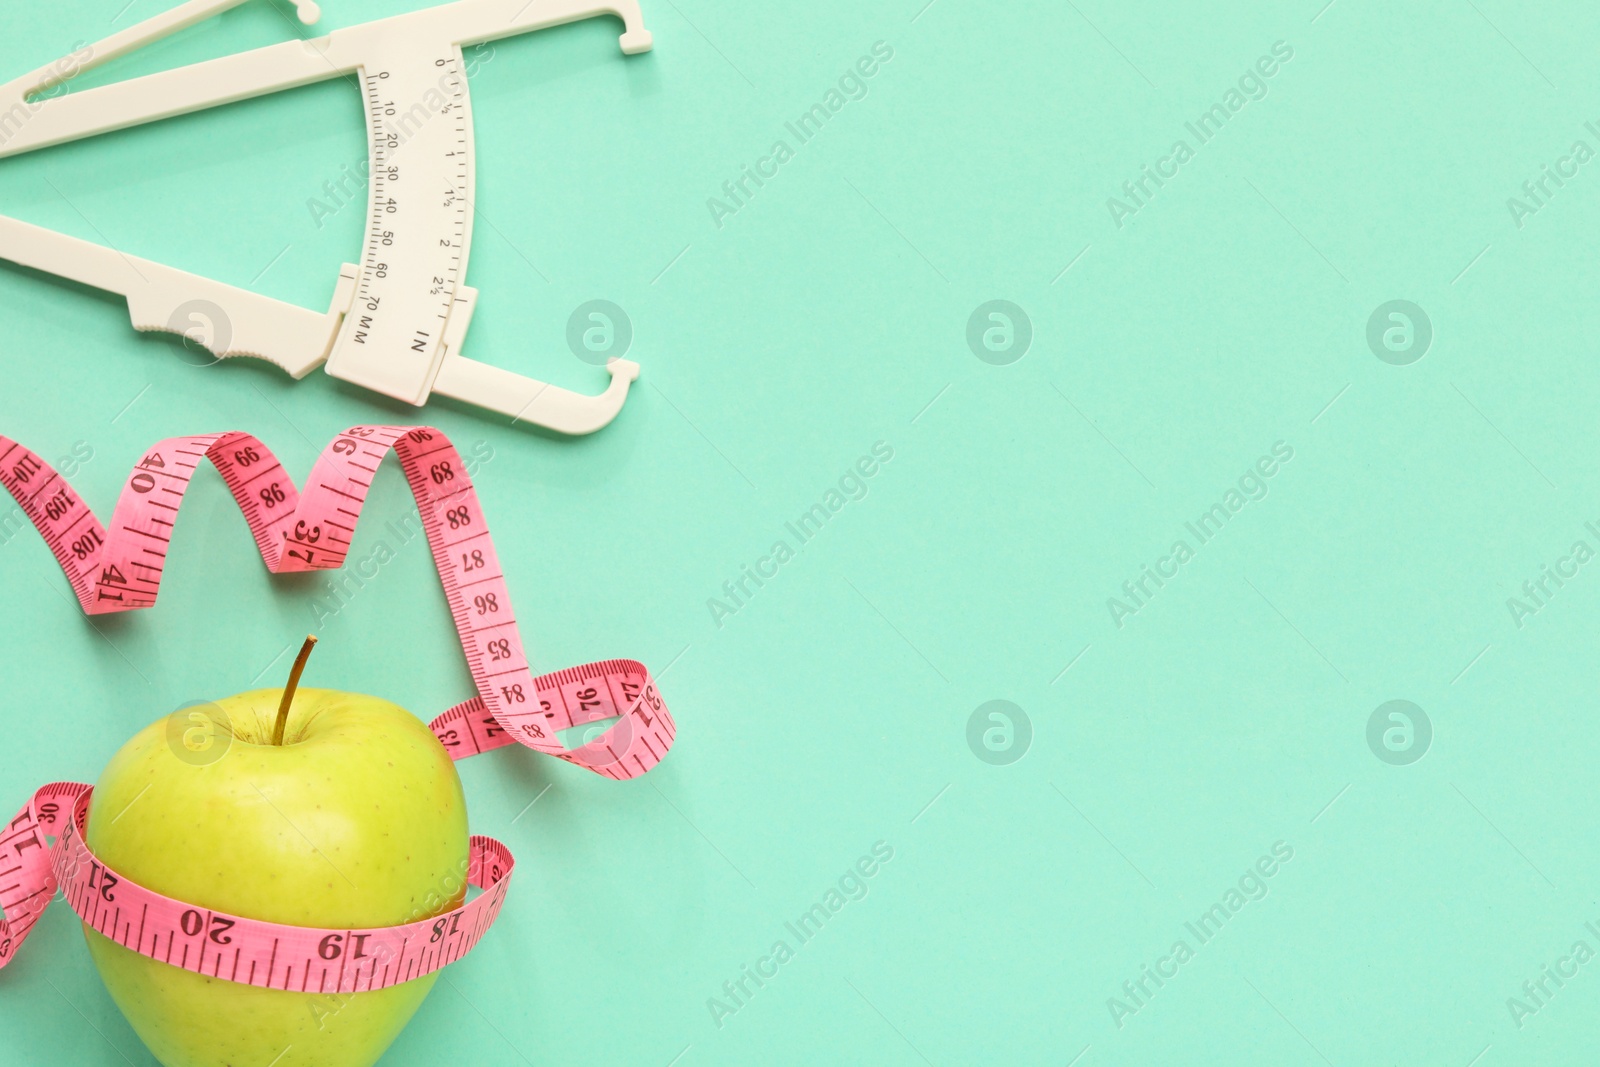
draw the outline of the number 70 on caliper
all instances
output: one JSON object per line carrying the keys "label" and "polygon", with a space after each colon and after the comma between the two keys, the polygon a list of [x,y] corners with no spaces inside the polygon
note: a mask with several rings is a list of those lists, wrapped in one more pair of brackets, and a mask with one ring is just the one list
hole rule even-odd
{"label": "number 70 on caliper", "polygon": [[[463,0],[334,31],[318,39],[290,41],[77,92],[41,97],[79,73],[245,2],[241,0],[190,0],[0,87],[0,156],[11,155],[338,77],[354,77],[364,98],[369,144],[369,214],[359,263],[344,264],[325,314],[0,215],[0,258],[125,296],[135,328],[188,333],[197,316],[209,326],[208,336],[194,337],[218,357],[252,356],[273,362],[298,379],[322,364],[331,375],[418,406],[436,393],[564,433],[587,434],[611,422],[622,406],[639,366],[622,358],[609,359],[610,384],[600,396],[583,395],[468,358],[461,351],[478,293],[464,282],[472,232],[474,184],[473,132],[463,47],[603,14],[622,19],[621,49],[631,55],[651,49],[637,0]],[[296,0],[301,20],[309,25],[321,16],[313,0]]]}

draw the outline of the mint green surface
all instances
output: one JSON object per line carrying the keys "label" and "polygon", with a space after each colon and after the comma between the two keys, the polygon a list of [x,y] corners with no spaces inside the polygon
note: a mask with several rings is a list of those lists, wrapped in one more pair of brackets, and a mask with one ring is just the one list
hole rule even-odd
{"label": "mint green surface", "polygon": [[[1575,1064],[1590,1059],[1600,1025],[1596,675],[1600,563],[1577,564],[1600,548],[1600,391],[1594,258],[1600,225],[1600,16],[1588,5],[1302,3],[910,2],[743,5],[645,0],[656,52],[624,59],[608,19],[501,41],[471,79],[479,164],[469,355],[592,393],[605,376],[567,351],[566,317],[596,297],[627,309],[643,374],[618,421],[592,438],[565,441],[440,401],[417,413],[316,374],[300,383],[248,360],[195,368],[167,340],[134,335],[121,302],[21,270],[0,267],[0,430],[52,458],[93,450],[72,481],[104,517],[141,450],[165,436],[239,428],[262,435],[298,479],[337,430],[364,420],[428,421],[490,458],[476,476],[537,669],[630,654],[653,666],[680,725],[675,752],[647,779],[617,785],[527,752],[502,751],[462,766],[474,830],[503,837],[520,859],[512,896],[492,936],[442,980],[384,1064],[723,1064]],[[270,578],[215,472],[196,478],[155,610],[86,622],[38,537],[0,526],[6,806],[51,778],[92,779],[129,734],[183,703],[270,683],[308,628],[323,638],[308,683],[376,693],[430,717],[471,691],[426,548],[386,529],[411,503],[392,461],[375,483],[354,559],[387,542],[396,557],[334,618],[313,618],[324,578]],[[357,91],[337,81],[0,163],[0,211],[320,310],[360,244],[360,203],[316,224],[306,203],[366,151]],[[153,1063],[98,982],[70,911],[55,907],[0,984],[4,1062]],[[151,0],[11,4],[0,40],[5,78],[159,10]],[[296,32],[286,9],[257,1],[90,77],[96,82],[281,40]],[[733,615],[708,605],[880,441],[894,457]],[[1010,366],[981,361],[967,345],[968,316],[994,298],[1025,309],[1032,347]],[[1025,710],[1033,737],[1021,761],[994,766],[968,747],[972,711],[998,698]],[[1414,301],[1432,321],[1431,347],[1407,366],[1376,357],[1367,319],[1390,300]],[[881,40],[894,55],[808,144],[785,130]],[[1368,744],[1368,718],[1390,699],[1414,702],[1433,729],[1420,761]],[[881,841],[894,855],[804,945],[788,928]],[[1187,129],[1278,43],[1292,53],[1206,144]],[[716,220],[707,201],[783,139],[793,153],[739,211]],[[1121,191],[1183,139],[1187,158],[1141,206]],[[322,30],[397,12],[395,5],[329,0]],[[782,940],[792,957],[735,1003],[725,992]],[[1176,576],[1123,593],[1185,541]],[[1231,518],[1205,543],[1186,529],[1215,503]],[[1228,920],[1203,943],[1188,927],[1219,902]],[[1293,455],[1259,483],[1246,475],[1279,443]]]}

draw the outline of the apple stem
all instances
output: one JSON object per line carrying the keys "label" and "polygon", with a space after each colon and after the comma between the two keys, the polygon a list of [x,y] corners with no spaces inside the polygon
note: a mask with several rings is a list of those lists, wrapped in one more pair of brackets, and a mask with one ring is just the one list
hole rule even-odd
{"label": "apple stem", "polygon": [[308,635],[293,665],[278,707],[272,741],[273,746],[281,746],[292,701],[295,694],[303,671],[317,640],[316,635]]}

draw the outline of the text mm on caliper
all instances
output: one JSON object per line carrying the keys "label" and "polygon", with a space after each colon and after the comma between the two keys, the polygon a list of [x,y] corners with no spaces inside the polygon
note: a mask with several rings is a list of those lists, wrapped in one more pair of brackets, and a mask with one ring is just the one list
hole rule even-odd
{"label": "text mm on caliper", "polygon": [[[608,13],[622,19],[621,51],[634,55],[652,47],[636,0],[463,0],[338,30],[319,39],[290,41],[73,93],[30,99],[80,73],[245,2],[241,0],[191,0],[0,87],[0,156],[11,155],[354,73],[365,100],[370,152],[369,217],[359,264],[344,265],[325,315],[0,215],[0,258],[125,296],[136,329],[184,331],[192,309],[210,304],[229,326],[199,340],[218,357],[251,356],[274,362],[298,380],[324,362],[329,374],[419,406],[434,392],[564,433],[583,434],[602,428],[618,414],[639,366],[620,357],[609,360],[610,385],[599,397],[582,395],[464,357],[460,352],[478,293],[463,283],[470,245],[474,178],[472,123],[462,47]],[[407,129],[402,148],[397,119],[419,113],[437,117]],[[321,16],[312,0],[296,0],[301,21],[310,25]]]}

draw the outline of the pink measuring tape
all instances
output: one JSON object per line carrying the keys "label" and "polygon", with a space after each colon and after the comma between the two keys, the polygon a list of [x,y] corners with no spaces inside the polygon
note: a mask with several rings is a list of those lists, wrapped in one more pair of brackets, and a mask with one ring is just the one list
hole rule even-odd
{"label": "pink measuring tape", "polygon": [[[107,530],[59,474],[26,448],[0,435],[0,483],[11,492],[54,553],[86,614],[118,612],[154,605],[178,507],[201,458],[213,462],[240,506],[270,572],[285,573],[336,568],[342,564],[371,481],[386,452],[394,450],[413,493],[478,694],[435,718],[429,727],[456,760],[517,742],[614,779],[637,777],[658,763],[672,743],[676,728],[647,669],[635,660],[601,661],[534,678],[526,661],[507,589],[479,503],[460,456],[443,432],[429,427],[356,426],[336,438],[317,460],[304,491],[299,491],[270,450],[252,435],[238,432],[167,439],[150,450],[129,475]],[[472,836],[465,882],[485,891],[459,908],[404,925],[366,929],[321,929],[265,922],[190,905],[137,885],[99,862],[84,843],[92,787],[78,782],[44,785],[0,833],[0,966],[8,964],[58,889],[81,920],[128,949],[197,973],[261,987],[328,993],[381,989],[431,973],[467,953],[494,922],[505,897],[514,860],[508,848],[490,837]],[[560,730],[614,717],[618,720],[581,748],[566,750],[556,736]]]}

